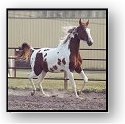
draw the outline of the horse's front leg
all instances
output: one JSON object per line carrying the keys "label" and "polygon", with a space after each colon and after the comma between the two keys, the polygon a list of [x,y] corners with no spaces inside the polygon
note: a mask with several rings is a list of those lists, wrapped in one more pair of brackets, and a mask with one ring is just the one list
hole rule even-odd
{"label": "horse's front leg", "polygon": [[85,84],[86,83],[88,82],[88,78],[85,74],[83,70],[80,72],[80,74],[82,78],[83,80],[84,78],[84,83],[83,83],[81,91],[83,91]]}
{"label": "horse's front leg", "polygon": [[31,72],[28,77],[30,82],[32,85],[32,89],[33,89],[31,93],[32,96],[35,94],[36,88],[33,81],[33,78],[37,76],[33,73],[35,72]]}
{"label": "horse's front leg", "polygon": [[67,72],[69,79],[71,83],[76,97],[78,98],[79,97],[77,93],[76,87],[76,83],[75,83],[73,74],[69,69]]}

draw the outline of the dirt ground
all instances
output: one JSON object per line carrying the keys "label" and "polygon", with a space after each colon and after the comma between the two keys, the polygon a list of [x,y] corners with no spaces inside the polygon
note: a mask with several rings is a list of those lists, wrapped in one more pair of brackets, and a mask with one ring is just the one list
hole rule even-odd
{"label": "dirt ground", "polygon": [[50,91],[45,90],[46,93],[50,95],[50,97],[48,97],[42,96],[41,92],[37,90],[34,96],[31,96],[31,91],[29,90],[15,90],[9,89],[8,92],[8,110],[106,110],[106,94],[104,93],[100,93],[90,92],[92,93],[85,92],[80,94],[80,97],[84,98],[82,99],[75,98],[75,96],[72,92],[64,91],[60,91],[56,90]]}

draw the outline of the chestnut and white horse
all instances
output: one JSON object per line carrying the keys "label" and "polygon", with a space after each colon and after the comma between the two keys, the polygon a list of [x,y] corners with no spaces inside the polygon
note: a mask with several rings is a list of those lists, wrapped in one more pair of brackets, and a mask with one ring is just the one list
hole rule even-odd
{"label": "chestnut and white horse", "polygon": [[33,89],[33,90],[30,95],[34,95],[36,90],[33,80],[34,77],[38,77],[38,80],[41,91],[46,97],[48,95],[43,91],[42,82],[42,81],[46,75],[47,72],[61,72],[65,71],[67,73],[68,77],[71,82],[74,92],[76,97],[79,97],[77,93],[76,86],[76,84],[74,80],[73,73],[74,71],[80,74],[84,81],[83,84],[83,88],[86,82],[88,82],[88,79],[83,70],[81,67],[82,63],[82,60],[79,51],[80,40],[86,41],[86,42],[90,47],[93,43],[93,40],[90,33],[90,29],[88,28],[89,20],[87,22],[83,22],[80,18],[78,27],[74,27],[67,32],[68,33],[65,38],[56,48],[43,48],[35,50],[36,49],[31,48],[29,44],[25,43],[22,44],[20,52],[20,57],[21,57],[26,60],[30,60],[30,62],[32,70],[30,74],[29,75],[29,79],[32,85]]}

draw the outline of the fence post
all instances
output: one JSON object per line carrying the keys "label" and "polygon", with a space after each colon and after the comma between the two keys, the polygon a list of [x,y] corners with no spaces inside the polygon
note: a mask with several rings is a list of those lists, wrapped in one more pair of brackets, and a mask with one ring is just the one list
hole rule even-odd
{"label": "fence post", "polygon": [[[16,57],[14,60],[14,77],[16,77]],[[14,49],[14,56],[16,56],[16,49]]]}
{"label": "fence post", "polygon": [[68,84],[67,75],[66,71],[64,71],[64,89],[67,90],[68,88]]}
{"label": "fence post", "polygon": [[15,67],[15,58],[14,60],[12,56],[9,57],[11,58],[8,64],[8,68],[10,65],[10,69],[7,71],[9,72],[8,75],[10,77],[15,77],[15,73],[13,68]]}

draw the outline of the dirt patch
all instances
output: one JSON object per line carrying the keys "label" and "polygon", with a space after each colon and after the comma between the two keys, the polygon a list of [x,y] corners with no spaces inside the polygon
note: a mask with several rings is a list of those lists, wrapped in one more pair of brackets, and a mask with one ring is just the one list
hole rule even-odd
{"label": "dirt patch", "polygon": [[39,91],[36,92],[34,96],[31,96],[30,91],[31,90],[15,90],[9,89],[8,92],[8,110],[106,110],[106,94],[104,93],[97,93],[93,92],[89,93],[84,93],[80,94],[80,98],[81,97],[84,99],[80,99],[76,98],[74,94],[70,92],[64,91],[57,91],[59,90],[51,91],[44,91],[48,94],[52,96],[48,97],[42,96],[41,92]]}

